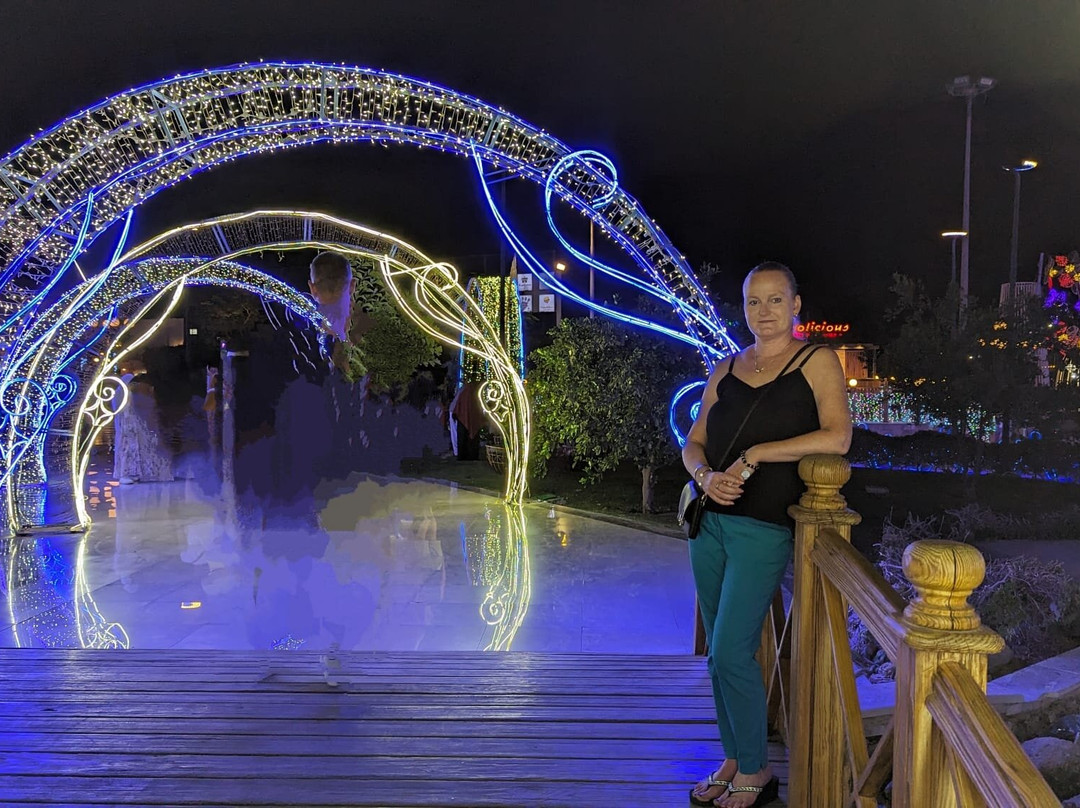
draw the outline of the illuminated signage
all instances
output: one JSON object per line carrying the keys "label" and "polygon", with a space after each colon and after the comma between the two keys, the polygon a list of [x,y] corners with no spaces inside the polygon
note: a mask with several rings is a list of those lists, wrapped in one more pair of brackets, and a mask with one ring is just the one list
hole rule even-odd
{"label": "illuminated signage", "polygon": [[827,338],[836,338],[847,333],[850,329],[850,324],[846,323],[830,323],[826,321],[810,321],[805,323],[800,323],[795,326],[793,332],[794,336],[799,339],[806,339],[812,336],[823,336]]}

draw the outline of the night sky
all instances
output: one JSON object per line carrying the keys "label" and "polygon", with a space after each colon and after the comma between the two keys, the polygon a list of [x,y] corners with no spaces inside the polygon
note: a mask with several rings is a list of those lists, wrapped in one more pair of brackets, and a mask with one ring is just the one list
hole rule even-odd
{"label": "night sky", "polygon": [[[785,260],[801,278],[808,318],[853,321],[855,339],[886,341],[889,333],[881,321],[893,272],[916,274],[939,292],[949,275],[949,249],[938,233],[961,225],[964,103],[947,95],[943,86],[957,74],[992,75],[1000,85],[975,106],[972,227],[972,292],[990,297],[1008,274],[1013,182],[1000,166],[1033,156],[1041,165],[1024,179],[1020,259],[1020,279],[1033,278],[1038,253],[1080,249],[1080,4],[1075,0],[723,1],[497,2],[353,0],[349,2],[64,2],[0,0],[1,153],[17,148],[29,135],[117,91],[185,71],[262,59],[332,61],[381,68],[431,80],[506,108],[576,148],[596,148],[615,159],[624,185],[695,266],[710,260],[724,269],[715,291],[732,295],[745,269],[766,257]],[[498,251],[497,237],[482,208],[468,162],[410,148],[320,147],[238,161],[156,196],[137,213],[136,238],[147,237],[168,226],[258,206],[316,207],[397,233],[436,257]]]}

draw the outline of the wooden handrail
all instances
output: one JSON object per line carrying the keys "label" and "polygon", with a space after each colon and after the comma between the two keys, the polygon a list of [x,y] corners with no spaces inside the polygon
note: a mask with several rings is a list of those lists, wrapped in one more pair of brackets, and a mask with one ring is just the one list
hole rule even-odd
{"label": "wooden handrail", "polygon": [[[1000,636],[983,626],[967,599],[984,578],[985,560],[971,545],[945,541],[916,541],[905,550],[902,567],[916,594],[907,604],[868,561],[850,546],[850,529],[861,518],[848,508],[839,490],[850,477],[850,466],[838,456],[817,455],[804,458],[798,469],[808,491],[789,512],[795,520],[795,582],[791,616],[791,711],[787,723],[790,746],[789,804],[793,808],[851,806],[870,808],[892,765],[893,808],[964,808],[983,805],[1041,808],[1058,804],[1049,788],[985,697],[987,656],[1004,647]],[[855,683],[846,626],[847,605],[852,605],[896,667],[896,699],[893,720],[871,757],[868,752]]]}
{"label": "wooden handrail", "polygon": [[1061,804],[1025,753],[1016,738],[986,699],[985,694],[964,666],[956,662],[946,661],[941,664],[933,678],[932,691],[926,704],[953,757],[963,768],[981,797],[990,808],[1011,808],[1018,805],[1027,808],[1050,808]]}
{"label": "wooden handrail", "polygon": [[816,566],[850,603],[890,659],[895,659],[903,639],[903,630],[900,621],[907,604],[872,564],[835,530],[825,529],[820,532],[810,556]]}

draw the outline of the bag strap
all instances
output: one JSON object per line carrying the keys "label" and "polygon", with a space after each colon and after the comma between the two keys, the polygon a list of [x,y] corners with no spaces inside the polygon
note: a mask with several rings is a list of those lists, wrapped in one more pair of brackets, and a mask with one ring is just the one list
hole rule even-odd
{"label": "bag strap", "polygon": [[797,367],[801,369],[817,349],[825,346],[817,345],[804,345],[793,355],[774,379],[773,382],[783,376],[786,372],[800,357],[805,355],[804,359]]}
{"label": "bag strap", "polygon": [[807,362],[811,359],[814,354],[826,346],[820,344],[816,345],[805,346],[809,348],[803,360],[798,365],[797,369],[803,368]]}
{"label": "bag strap", "polygon": [[817,349],[824,346],[816,345],[804,345],[793,355],[775,378],[761,387],[760,391],[747,411],[743,419],[724,452],[719,457],[726,458],[737,441],[750,417],[769,390],[786,372],[799,357],[806,353],[806,357],[800,367],[804,364]]}

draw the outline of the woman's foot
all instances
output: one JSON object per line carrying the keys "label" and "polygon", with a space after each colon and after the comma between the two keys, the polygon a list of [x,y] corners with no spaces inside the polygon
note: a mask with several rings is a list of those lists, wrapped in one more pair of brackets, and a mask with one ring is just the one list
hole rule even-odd
{"label": "woman's foot", "polygon": [[729,790],[713,802],[719,808],[754,808],[765,805],[776,798],[776,787],[773,783],[771,768],[767,766],[753,774],[736,773],[731,779],[731,789],[737,789],[743,787],[752,787],[756,790],[746,791]]}
{"label": "woman's foot", "polygon": [[713,805],[713,801],[725,794],[730,781],[737,771],[737,760],[725,760],[718,769],[697,784],[690,792],[690,801],[696,805],[707,806]]}

